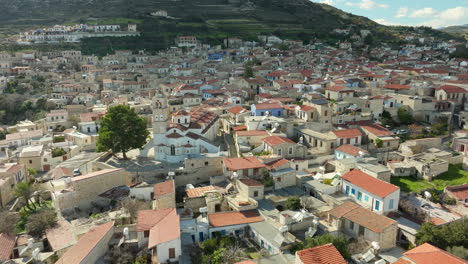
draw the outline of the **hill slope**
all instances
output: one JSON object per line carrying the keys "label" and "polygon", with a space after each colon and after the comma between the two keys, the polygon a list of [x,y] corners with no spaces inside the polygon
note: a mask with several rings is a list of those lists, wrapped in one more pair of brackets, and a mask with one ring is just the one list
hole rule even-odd
{"label": "hill slope", "polygon": [[[332,43],[343,39],[339,36],[330,34],[333,30],[347,28],[351,26],[356,34],[361,29],[371,30],[375,40],[382,40],[390,42],[398,42],[400,34],[411,32],[412,28],[388,27],[378,24],[367,18],[350,14],[325,4],[319,4],[306,0],[155,0],[15,0],[0,0],[0,25],[13,25],[17,28],[27,25],[46,25],[73,22],[82,23],[93,21],[98,23],[104,21],[124,24],[129,18],[140,23],[139,28],[143,33],[139,39],[122,38],[121,40],[91,40],[84,44],[90,52],[103,53],[95,50],[100,45],[107,45],[106,50],[111,45],[112,49],[127,48],[157,49],[167,47],[176,35],[185,34],[195,35],[205,41],[219,43],[221,39],[227,36],[239,36],[245,38],[254,38],[260,34],[268,34],[273,33],[283,38],[297,38],[306,41],[316,38],[325,39]],[[169,15],[176,19],[151,18],[150,13],[161,9],[167,11]],[[432,35],[449,36],[444,33],[430,29],[425,29],[427,34]]]}

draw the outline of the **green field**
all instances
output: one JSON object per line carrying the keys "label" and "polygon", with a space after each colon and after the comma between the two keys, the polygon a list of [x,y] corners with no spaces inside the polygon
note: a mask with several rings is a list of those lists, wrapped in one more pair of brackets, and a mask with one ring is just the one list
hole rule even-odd
{"label": "green field", "polygon": [[430,188],[434,188],[439,191],[443,191],[445,187],[450,186],[459,185],[463,184],[468,183],[468,172],[464,171],[460,165],[449,165],[449,170],[446,172],[435,178],[430,182],[423,179],[417,179],[413,177],[391,177],[391,183],[400,187],[402,191],[407,192],[419,192],[426,189]]}

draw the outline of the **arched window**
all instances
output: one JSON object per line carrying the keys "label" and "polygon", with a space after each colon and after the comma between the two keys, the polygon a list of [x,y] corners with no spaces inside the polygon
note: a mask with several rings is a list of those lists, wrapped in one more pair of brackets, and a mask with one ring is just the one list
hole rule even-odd
{"label": "arched window", "polygon": [[171,156],[174,156],[175,154],[175,146],[173,145],[171,145],[170,149],[171,147]]}

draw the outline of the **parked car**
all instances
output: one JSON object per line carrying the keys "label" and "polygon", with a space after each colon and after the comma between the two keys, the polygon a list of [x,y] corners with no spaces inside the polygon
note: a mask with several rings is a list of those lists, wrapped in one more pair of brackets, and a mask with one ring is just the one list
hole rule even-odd
{"label": "parked car", "polygon": [[81,172],[79,168],[77,168],[73,170],[73,176],[75,177],[76,176],[80,176],[81,174]]}

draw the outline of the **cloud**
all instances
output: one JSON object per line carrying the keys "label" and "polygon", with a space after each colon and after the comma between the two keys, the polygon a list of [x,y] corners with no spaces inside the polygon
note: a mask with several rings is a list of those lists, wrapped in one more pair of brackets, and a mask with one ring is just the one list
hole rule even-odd
{"label": "cloud", "polygon": [[381,18],[377,19],[374,19],[374,21],[382,25],[391,26],[406,26],[406,24],[401,23],[397,22],[389,21],[385,19]]}
{"label": "cloud", "polygon": [[[310,0],[313,2],[318,3],[327,4],[332,6],[334,4],[334,0]],[[340,2],[340,0],[337,1]]]}
{"label": "cloud", "polygon": [[447,9],[433,16],[435,18],[419,24],[421,25],[428,26],[435,28],[445,27],[450,26],[456,25],[467,24],[468,22],[468,7],[454,7],[456,8]]}
{"label": "cloud", "polygon": [[396,18],[401,18],[407,16],[407,14],[409,10],[409,8],[407,7],[400,7],[397,11],[395,17]]}
{"label": "cloud", "polygon": [[425,18],[433,16],[437,14],[437,11],[432,8],[425,8],[414,11],[411,15],[410,13],[410,17],[415,18]]}
{"label": "cloud", "polygon": [[368,10],[378,8],[387,8],[390,6],[386,4],[380,4],[372,0],[361,0],[360,2],[354,3],[350,2],[346,2],[345,5],[352,6],[356,6],[362,9]]}

